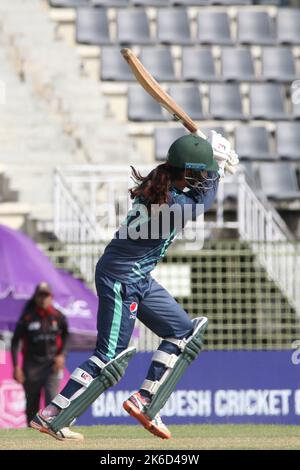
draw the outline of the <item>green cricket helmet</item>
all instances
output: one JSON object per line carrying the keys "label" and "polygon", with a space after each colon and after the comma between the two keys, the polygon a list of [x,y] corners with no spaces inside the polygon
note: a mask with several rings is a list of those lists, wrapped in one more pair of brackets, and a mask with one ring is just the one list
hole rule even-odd
{"label": "green cricket helmet", "polygon": [[219,171],[218,163],[214,160],[212,147],[208,141],[195,134],[189,134],[181,137],[174,141],[168,151],[167,160],[171,166],[178,168],[200,171]]}

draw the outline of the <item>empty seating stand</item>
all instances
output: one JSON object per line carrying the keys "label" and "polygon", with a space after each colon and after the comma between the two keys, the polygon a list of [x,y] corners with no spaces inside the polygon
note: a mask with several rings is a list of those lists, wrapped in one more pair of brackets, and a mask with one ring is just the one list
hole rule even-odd
{"label": "empty seating stand", "polygon": [[293,200],[300,197],[300,192],[297,183],[297,179],[294,167],[292,165],[285,162],[278,162],[274,163],[260,163],[258,168],[261,190],[270,198],[276,200]]}
{"label": "empty seating stand", "polygon": [[274,25],[271,18],[268,13],[263,11],[242,10],[238,12],[238,42],[245,44],[274,44],[275,40]]}
{"label": "empty seating stand", "polygon": [[158,42],[166,44],[191,44],[191,39],[189,21],[186,9],[159,9],[157,18]]}
{"label": "empty seating stand", "polygon": [[290,122],[279,122],[277,125],[277,130],[276,134],[277,140],[277,152],[280,158],[300,161],[300,122]]}
{"label": "empty seating stand", "polygon": [[267,129],[262,126],[252,126],[247,125],[243,126],[238,126],[235,131],[235,147],[236,151],[241,159],[254,160],[271,160],[275,158],[275,155],[271,153],[270,148],[270,141]]}
{"label": "empty seating stand", "polygon": [[259,84],[250,84],[250,114],[253,119],[259,119],[274,120],[285,119],[288,117],[285,110],[285,91],[283,86],[278,84],[263,83]]}
{"label": "empty seating stand", "polygon": [[[296,72],[292,49],[288,47],[264,47],[262,53],[262,74],[264,79],[277,81],[288,82],[293,81],[296,77]],[[299,26],[300,29],[300,23]]]}
{"label": "empty seating stand", "polygon": [[232,48],[234,47],[226,48],[226,47],[222,49],[221,56],[221,62],[222,78],[225,80],[246,81],[255,80],[255,74],[254,65],[250,49],[248,48]]}
{"label": "empty seating stand", "polygon": [[175,75],[173,62],[170,48],[166,47],[162,47],[158,48],[154,47],[147,47],[143,48],[140,56],[141,61],[144,65],[154,77],[156,79],[160,81],[172,81],[176,79]]}
{"label": "empty seating stand", "polygon": [[136,80],[130,68],[126,62],[121,55],[119,47],[109,46],[104,46],[101,50],[101,72],[100,77],[102,81],[131,81]]}
{"label": "empty seating stand", "polygon": [[187,47],[183,49],[182,58],[182,80],[187,81],[216,81],[217,79],[215,68],[214,61],[211,50],[208,48],[196,49],[193,47]]}
{"label": "empty seating stand", "polygon": [[218,119],[222,119],[243,120],[244,118],[242,108],[242,104],[239,86],[238,84],[218,84],[220,83],[210,85],[209,96],[210,105],[209,106],[209,113],[211,118]]}
{"label": "empty seating stand", "polygon": [[167,118],[162,114],[162,109],[159,103],[154,100],[142,87],[138,85],[130,85],[128,92],[128,119],[132,121],[139,121],[143,122],[148,121],[163,121]]}
{"label": "empty seating stand", "polygon": [[76,22],[76,41],[81,44],[102,45],[110,43],[109,29],[106,9],[102,8],[92,7],[81,7],[77,9]]}
{"label": "empty seating stand", "polygon": [[150,44],[151,42],[148,18],[146,12],[143,10],[121,9],[117,11],[117,39],[120,44],[128,45],[133,44]]}
{"label": "empty seating stand", "polygon": [[171,85],[168,90],[169,94],[174,98],[178,105],[182,107],[192,119],[196,120],[200,120],[204,118],[202,110],[202,105],[201,98],[198,86],[194,85]]}
{"label": "empty seating stand", "polygon": [[202,11],[198,13],[198,33],[197,42],[204,44],[231,44],[232,42],[231,34],[230,29],[230,20],[226,12]]}

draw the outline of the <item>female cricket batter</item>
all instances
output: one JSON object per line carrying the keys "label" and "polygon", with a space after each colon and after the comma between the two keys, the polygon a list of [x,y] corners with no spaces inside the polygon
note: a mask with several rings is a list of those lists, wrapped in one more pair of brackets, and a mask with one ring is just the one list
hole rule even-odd
{"label": "female cricket batter", "polygon": [[[166,290],[151,277],[151,272],[187,221],[196,219],[196,210],[202,203],[202,212],[210,208],[215,198],[219,179],[227,170],[233,172],[239,160],[226,138],[212,131],[207,141],[196,134],[186,135],[176,140],[170,147],[166,163],[160,164],[144,178],[133,168],[133,175],[136,185],[130,190],[133,206],[125,221],[106,248],[96,267],[95,282],[99,299],[97,344],[93,355],[76,369],[63,389],[46,408],[37,414],[31,422],[31,426],[60,440],[81,440],[83,436],[70,430],[69,426],[85,411],[100,394],[120,380],[135,349],[128,346],[135,323],[136,317],[163,340],[155,353],[146,378],[139,390],[124,402],[124,409],[154,435],[167,439],[172,435],[160,418],[159,411],[167,401],[186,368],[200,352],[208,319],[202,317],[191,320],[188,315]],[[152,229],[160,219],[158,210],[163,204],[169,208],[181,208],[180,223],[174,223],[174,216],[167,229],[162,228],[162,223]]]}

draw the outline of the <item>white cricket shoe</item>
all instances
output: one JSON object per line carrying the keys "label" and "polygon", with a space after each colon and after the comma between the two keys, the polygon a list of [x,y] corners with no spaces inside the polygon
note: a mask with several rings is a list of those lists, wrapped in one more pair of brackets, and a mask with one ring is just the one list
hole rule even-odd
{"label": "white cricket shoe", "polygon": [[68,427],[65,427],[56,432],[52,431],[49,426],[54,418],[54,416],[47,418],[43,417],[41,411],[34,416],[30,423],[30,427],[34,428],[43,433],[45,433],[53,437],[58,440],[63,441],[83,441],[85,437],[81,434],[73,431]]}
{"label": "white cricket shoe", "polygon": [[171,439],[171,433],[160,417],[159,412],[152,420],[144,413],[145,406],[150,402],[145,398],[138,392],[137,392],[132,395],[123,404],[124,409],[133,417],[139,421],[143,426],[143,427],[156,436],[165,439]]}

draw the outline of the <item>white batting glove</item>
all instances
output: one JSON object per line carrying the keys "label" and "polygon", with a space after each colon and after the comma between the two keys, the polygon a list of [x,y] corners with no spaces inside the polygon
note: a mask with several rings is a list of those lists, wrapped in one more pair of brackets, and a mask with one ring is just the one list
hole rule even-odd
{"label": "white batting glove", "polygon": [[239,158],[235,151],[231,150],[229,158],[226,162],[224,170],[229,173],[234,175],[237,170],[237,167],[239,163]]}
{"label": "white batting glove", "polygon": [[215,131],[210,131],[207,139],[210,143],[213,149],[214,158],[217,162],[219,166],[219,174],[221,178],[225,176],[225,172],[230,172],[228,173],[234,174],[236,170],[236,166],[238,165],[239,161],[237,154],[231,149],[231,145],[229,141],[220,134]]}

